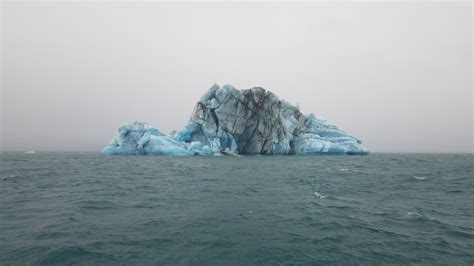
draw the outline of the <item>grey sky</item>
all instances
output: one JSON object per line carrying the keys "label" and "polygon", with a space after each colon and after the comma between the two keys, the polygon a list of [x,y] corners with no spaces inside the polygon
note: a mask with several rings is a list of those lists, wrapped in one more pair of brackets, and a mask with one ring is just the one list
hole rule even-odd
{"label": "grey sky", "polygon": [[120,124],[137,120],[149,122],[165,132],[182,128],[187,121],[196,101],[215,82],[222,85],[231,84],[240,89],[260,86],[275,92],[280,98],[299,104],[304,113],[313,112],[360,139],[372,152],[472,152],[472,3],[302,3],[298,4],[206,3],[16,3],[2,2],[2,45],[1,122],[2,150],[100,150],[115,135]]}

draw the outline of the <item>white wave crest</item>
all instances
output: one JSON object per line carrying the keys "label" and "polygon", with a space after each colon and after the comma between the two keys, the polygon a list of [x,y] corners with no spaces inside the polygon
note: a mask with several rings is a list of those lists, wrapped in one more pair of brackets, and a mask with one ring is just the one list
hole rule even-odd
{"label": "white wave crest", "polygon": [[328,197],[317,192],[312,193],[319,198],[322,199]]}

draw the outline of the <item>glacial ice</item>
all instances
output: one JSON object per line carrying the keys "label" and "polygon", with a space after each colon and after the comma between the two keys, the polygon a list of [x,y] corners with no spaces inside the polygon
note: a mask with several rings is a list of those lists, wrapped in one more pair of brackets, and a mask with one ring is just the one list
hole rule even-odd
{"label": "glacial ice", "polygon": [[317,117],[313,114],[303,115],[298,108],[279,98],[271,92],[259,87],[239,91],[230,85],[219,86],[215,84],[205,93],[197,103],[187,125],[181,130],[168,135],[161,132],[156,128],[144,122],[136,122],[124,124],[119,128],[119,132],[101,152],[106,155],[159,155],[170,156],[240,154],[274,154],[285,155],[289,154],[304,155],[331,154],[368,154],[368,150],[362,145],[360,140],[348,135],[322,118]]}

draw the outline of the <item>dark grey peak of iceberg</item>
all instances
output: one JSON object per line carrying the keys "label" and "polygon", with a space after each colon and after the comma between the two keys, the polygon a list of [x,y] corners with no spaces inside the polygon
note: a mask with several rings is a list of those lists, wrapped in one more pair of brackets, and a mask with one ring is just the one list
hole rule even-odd
{"label": "dark grey peak of iceberg", "polygon": [[201,141],[207,144],[216,137],[224,140],[224,145],[232,151],[241,154],[294,154],[293,138],[299,135],[309,123],[305,116],[296,108],[280,99],[271,92],[259,87],[240,91],[230,86],[221,87],[214,85],[196,105],[191,117],[191,123],[197,123],[195,131],[191,134],[191,138],[186,141]]}
{"label": "dark grey peak of iceberg", "polygon": [[[367,149],[361,145],[359,140],[348,135],[323,119],[317,117],[313,114],[303,115],[298,108],[279,98],[271,92],[259,87],[239,91],[230,85],[220,86],[214,85],[205,93],[197,103],[192,114],[189,122],[183,130],[175,132],[171,135],[164,135],[155,128],[147,124],[139,122],[123,125],[120,132],[103,151],[104,154],[144,154],[167,155],[186,155],[237,154],[368,154]],[[130,137],[127,132],[134,132]]]}

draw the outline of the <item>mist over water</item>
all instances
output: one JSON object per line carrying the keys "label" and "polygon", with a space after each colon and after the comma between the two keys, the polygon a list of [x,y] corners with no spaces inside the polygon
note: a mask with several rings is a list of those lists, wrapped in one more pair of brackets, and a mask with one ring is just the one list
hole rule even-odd
{"label": "mist over water", "polygon": [[90,1],[33,1],[2,1],[2,58],[0,150],[97,151],[105,146],[121,124],[140,120],[155,126],[165,133],[183,129],[197,101],[214,82],[220,85],[231,84],[240,89],[263,87],[292,104],[298,104],[304,114],[314,113],[363,141],[365,147],[374,152],[473,152],[472,33],[472,1],[384,1],[380,3],[373,1],[318,1],[314,3],[251,3],[247,2],[217,3],[182,3],[143,1],[109,1],[97,3]]}
{"label": "mist over water", "polygon": [[0,265],[19,264],[61,265],[74,264],[188,264],[209,265],[302,263],[307,264],[403,264],[408,263],[473,264],[474,236],[473,154],[373,154],[366,156],[282,156],[204,157],[171,158],[165,157],[106,157],[93,153],[44,153],[28,154],[3,152],[0,159]]}

